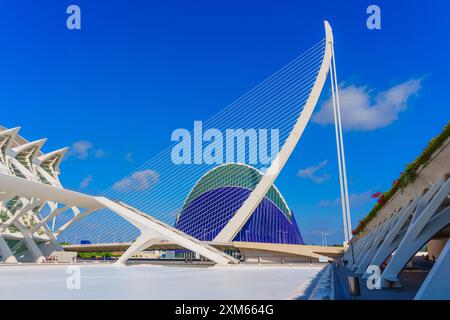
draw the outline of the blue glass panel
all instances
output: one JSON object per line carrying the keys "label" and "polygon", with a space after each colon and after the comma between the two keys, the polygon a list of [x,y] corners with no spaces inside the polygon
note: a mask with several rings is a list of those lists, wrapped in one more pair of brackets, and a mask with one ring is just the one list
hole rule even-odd
{"label": "blue glass panel", "polygon": [[[226,187],[218,189],[212,190],[203,194],[190,203],[183,211],[176,225],[178,229],[201,240],[208,241],[212,241],[224,227],[249,196],[250,190],[238,187]],[[265,197],[261,203],[236,237],[234,241],[242,241],[270,243],[303,244],[303,240],[294,217],[292,223],[287,218],[279,208]]]}

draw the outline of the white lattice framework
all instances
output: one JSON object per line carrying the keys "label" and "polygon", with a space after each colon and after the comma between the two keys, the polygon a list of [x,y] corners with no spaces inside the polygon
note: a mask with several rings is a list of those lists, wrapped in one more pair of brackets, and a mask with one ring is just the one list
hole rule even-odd
{"label": "white lattice framework", "polygon": [[[32,197],[24,197],[10,192],[5,187],[0,195],[1,220],[0,229],[0,252],[4,262],[18,262],[14,254],[19,254],[23,251],[26,259],[38,262],[44,262],[46,253],[63,250],[56,239],[58,234],[65,230],[69,225],[63,226],[58,230],[50,230],[54,225],[54,219],[62,211],[54,201],[46,201]],[[62,188],[58,176],[60,173],[59,164],[69,148],[65,148],[44,154],[41,149],[47,139],[29,142],[19,135],[20,127],[10,129],[0,128],[0,174],[22,178],[36,183],[48,185],[58,188]],[[76,207],[66,208],[72,210],[74,215],[80,214]],[[53,213],[49,215],[43,216],[43,211]]]}
{"label": "white lattice framework", "polygon": [[[170,241],[199,254],[219,264],[238,263],[233,258],[182,233],[126,205],[109,200],[103,197],[95,197],[67,190],[62,187],[58,179],[60,162],[68,148],[45,154],[40,151],[45,139],[32,142],[28,142],[18,135],[19,128],[7,130],[2,128],[0,135],[0,146],[1,150],[0,163],[0,201],[2,213],[1,219],[0,252],[3,263],[17,263],[18,248],[24,245],[26,249],[22,255],[24,260],[39,263],[45,262],[47,254],[63,250],[57,239],[60,234],[79,220],[100,209],[108,209],[132,224],[141,231],[141,235],[117,263],[123,264],[137,252],[141,251],[160,241]],[[71,210],[71,218],[56,230],[51,230],[48,224],[55,220],[58,216]],[[43,213],[44,208],[48,204],[47,212]]]}

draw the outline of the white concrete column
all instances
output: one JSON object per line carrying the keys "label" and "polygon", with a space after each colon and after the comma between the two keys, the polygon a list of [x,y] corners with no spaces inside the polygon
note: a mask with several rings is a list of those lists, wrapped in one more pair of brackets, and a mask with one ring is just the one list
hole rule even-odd
{"label": "white concrete column", "polygon": [[23,236],[23,241],[28,250],[33,258],[34,262],[37,263],[42,263],[46,261],[46,260],[43,254],[37,245],[29,232],[26,228],[26,227],[21,224],[17,221],[14,225],[19,229]]}
{"label": "white concrete column", "polygon": [[17,260],[9,247],[7,243],[1,234],[0,235],[0,252],[2,256],[2,259],[3,263],[17,263]]}
{"label": "white concrete column", "polygon": [[[397,220],[394,225],[389,231],[386,236],[384,240],[377,250],[372,260],[369,265],[381,266],[385,261],[393,252],[397,248],[401,241],[406,231],[401,232],[409,217],[412,215],[418,204],[421,200],[423,196],[419,196],[415,199],[408,205],[399,213],[400,216]],[[366,272],[363,277],[364,278],[369,276]]]}
{"label": "white concrete column", "polygon": [[[419,219],[412,225],[410,227],[392,258],[388,264],[381,277],[382,285],[386,287],[391,286],[399,286],[399,281],[398,276],[400,272],[412,257],[436,234],[445,227],[450,224],[450,207],[448,207],[438,214],[419,232],[417,238],[415,235],[417,231],[416,227],[422,225],[422,221]],[[427,208],[424,212],[423,216],[428,215]]]}
{"label": "white concrete column", "polygon": [[370,262],[373,258],[374,254],[382,241],[385,239],[386,234],[391,227],[391,226],[395,219],[393,217],[392,219],[384,222],[384,224],[379,226],[378,229],[378,233],[362,258],[355,273],[358,274],[364,274]]}
{"label": "white concrete column", "polygon": [[120,258],[117,262],[116,265],[123,266],[125,265],[127,261],[135,255],[139,254],[139,253],[153,245],[158,243],[164,239],[162,239],[157,237],[157,234],[151,234],[150,232],[146,232],[146,233],[140,235],[132,245]]}
{"label": "white concrete column", "polygon": [[351,265],[351,270],[355,272],[357,268],[368,248],[374,239],[377,234],[377,229],[373,229],[370,234],[363,238],[361,242],[362,242],[359,248],[358,253],[355,253],[355,263]]}
{"label": "white concrete column", "polygon": [[[62,247],[57,240],[55,236],[51,231],[47,225],[45,223],[40,226],[49,239],[50,243],[55,251],[64,251]],[[41,221],[38,216],[39,215],[35,213],[34,215],[34,219],[36,220],[39,225]],[[30,229],[30,231],[29,232],[31,236],[35,233]]]}

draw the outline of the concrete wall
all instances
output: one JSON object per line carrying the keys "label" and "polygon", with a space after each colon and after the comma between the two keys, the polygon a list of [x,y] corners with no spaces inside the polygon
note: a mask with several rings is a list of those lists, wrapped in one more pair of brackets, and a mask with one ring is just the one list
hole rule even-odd
{"label": "concrete wall", "polygon": [[433,256],[437,259],[444,248],[448,240],[449,239],[435,239],[437,240],[432,240],[428,243],[427,248],[428,246],[428,254],[430,259],[433,259]]}
{"label": "concrete wall", "polygon": [[78,253],[74,252],[55,251],[49,256],[56,258],[56,261],[59,263],[73,263],[76,258]]}
{"label": "concrete wall", "polygon": [[278,264],[283,263],[318,263],[319,259],[313,257],[297,255],[293,255],[285,253],[280,253],[269,251],[260,250],[244,249],[239,249],[242,255],[245,262],[250,263],[274,263]]}

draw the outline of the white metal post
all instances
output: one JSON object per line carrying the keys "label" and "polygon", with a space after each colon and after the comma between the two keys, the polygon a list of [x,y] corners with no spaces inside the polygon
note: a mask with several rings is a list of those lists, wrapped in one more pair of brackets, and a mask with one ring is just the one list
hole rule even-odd
{"label": "white metal post", "polygon": [[334,49],[334,43],[332,43],[331,48],[332,52],[330,72],[334,118],[335,122],[336,144],[338,157],[339,175],[341,193],[342,209],[344,229],[344,237],[346,244],[352,237],[352,228],[350,207],[349,200],[348,186],[346,168],[346,164],[344,148],[343,137],[342,122],[340,109],[339,92],[336,70],[336,65]]}

